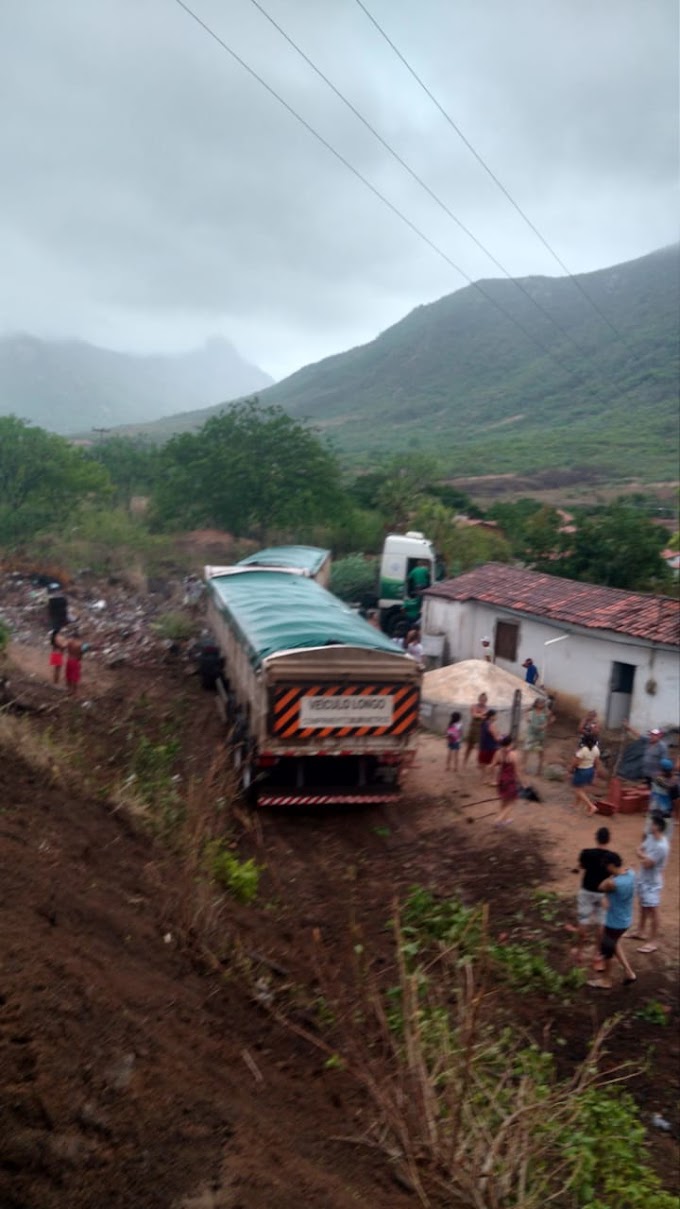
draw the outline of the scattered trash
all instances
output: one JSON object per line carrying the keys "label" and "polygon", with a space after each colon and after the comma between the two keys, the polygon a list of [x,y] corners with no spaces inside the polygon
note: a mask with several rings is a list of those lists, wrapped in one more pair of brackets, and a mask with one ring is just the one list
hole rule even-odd
{"label": "scattered trash", "polygon": [[[10,627],[13,642],[22,645],[48,645],[48,633],[53,626],[79,623],[82,636],[88,644],[87,661],[113,668],[129,664],[142,669],[156,665],[167,655],[168,642],[153,628],[159,617],[167,613],[169,601],[181,612],[182,600],[187,596],[187,584],[180,580],[162,581],[163,591],[143,593],[109,577],[105,596],[90,571],[79,574],[68,587],[68,602],[61,586],[39,574],[24,575],[15,571],[0,575],[0,619]],[[188,586],[193,612],[202,593],[202,582],[195,577]],[[173,654],[181,658],[191,658],[188,642],[175,641]],[[57,619],[55,612],[58,605],[62,610]]]}
{"label": "scattered trash", "polygon": [[254,997],[257,1002],[265,1006],[269,1006],[273,1002],[274,996],[267,979],[261,977],[255,982]]}
{"label": "scattered trash", "polygon": [[166,945],[172,944],[173,938],[172,933],[168,932],[163,935],[163,940]]}
{"label": "scattered trash", "polygon": [[651,1117],[651,1123],[654,1127],[666,1132],[672,1132],[672,1124],[659,1113],[654,1113]]}

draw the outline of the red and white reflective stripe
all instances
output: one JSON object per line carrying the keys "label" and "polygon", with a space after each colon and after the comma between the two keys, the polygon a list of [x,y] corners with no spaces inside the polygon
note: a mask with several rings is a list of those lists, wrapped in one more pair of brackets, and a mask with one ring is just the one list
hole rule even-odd
{"label": "red and white reflective stripe", "polygon": [[258,805],[262,806],[313,805],[360,804],[394,802],[398,802],[402,796],[398,793],[358,794],[330,794],[324,795],[302,794],[278,795],[261,793],[258,798]]}

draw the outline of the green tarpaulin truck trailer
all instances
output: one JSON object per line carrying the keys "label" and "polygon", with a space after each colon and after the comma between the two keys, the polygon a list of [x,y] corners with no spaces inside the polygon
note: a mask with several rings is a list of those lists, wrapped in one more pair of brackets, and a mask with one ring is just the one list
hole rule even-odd
{"label": "green tarpaulin truck trailer", "polygon": [[225,660],[224,674],[217,688],[242,788],[263,805],[313,805],[395,800],[399,796],[400,776],[411,758],[418,722],[421,674],[417,663],[315,581],[311,569],[283,565],[270,555],[271,567],[258,555],[232,568],[206,568],[208,621]]}

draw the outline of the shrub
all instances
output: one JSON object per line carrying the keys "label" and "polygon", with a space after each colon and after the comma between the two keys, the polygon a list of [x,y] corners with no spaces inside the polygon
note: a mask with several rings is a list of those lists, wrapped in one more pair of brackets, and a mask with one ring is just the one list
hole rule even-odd
{"label": "shrub", "polygon": [[366,595],[376,593],[378,575],[379,561],[376,557],[367,557],[359,553],[355,553],[341,559],[334,563],[331,570],[330,589],[335,595],[348,602],[358,602]]}
{"label": "shrub", "polygon": [[139,739],[131,757],[129,774],[113,795],[117,807],[125,810],[153,831],[169,837],[183,817],[184,809],[173,770],[180,748],[179,742],[173,738],[156,744],[143,735]]}
{"label": "shrub", "polygon": [[152,628],[160,637],[174,641],[185,641],[192,637],[196,629],[196,622],[186,614],[181,612],[169,612],[160,616],[152,624]]}
{"label": "shrub", "polygon": [[206,861],[211,877],[238,901],[243,904],[248,904],[254,901],[258,894],[261,869],[251,857],[241,862],[234,853],[224,846],[224,842],[220,840],[210,841],[206,848]]}

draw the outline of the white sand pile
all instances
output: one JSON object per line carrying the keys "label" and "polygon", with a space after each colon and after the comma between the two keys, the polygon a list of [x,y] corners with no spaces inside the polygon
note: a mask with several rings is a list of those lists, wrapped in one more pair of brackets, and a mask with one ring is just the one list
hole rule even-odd
{"label": "white sand pile", "polygon": [[422,696],[424,700],[437,704],[445,704],[451,706],[472,706],[483,691],[487,694],[489,708],[499,709],[509,709],[512,705],[515,692],[519,689],[522,695],[522,708],[529,708],[536,698],[542,695],[520,678],[484,660],[471,659],[424,673],[422,688]]}

